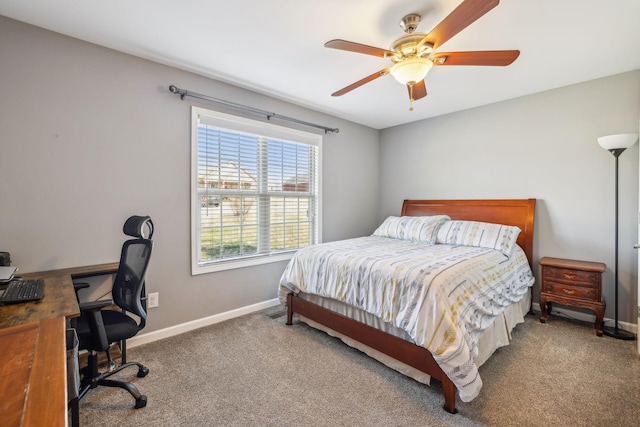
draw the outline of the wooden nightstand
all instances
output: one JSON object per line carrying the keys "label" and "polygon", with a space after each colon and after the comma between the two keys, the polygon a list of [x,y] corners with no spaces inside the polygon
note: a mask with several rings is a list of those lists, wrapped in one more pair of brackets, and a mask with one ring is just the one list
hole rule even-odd
{"label": "wooden nightstand", "polygon": [[601,290],[601,277],[606,268],[604,263],[544,257],[538,261],[541,268],[541,289],[539,297],[539,303],[541,310],[540,322],[545,323],[548,315],[551,311],[551,303],[555,302],[564,305],[590,309],[594,311],[596,316],[595,327],[597,336],[602,336],[602,325],[606,305]]}

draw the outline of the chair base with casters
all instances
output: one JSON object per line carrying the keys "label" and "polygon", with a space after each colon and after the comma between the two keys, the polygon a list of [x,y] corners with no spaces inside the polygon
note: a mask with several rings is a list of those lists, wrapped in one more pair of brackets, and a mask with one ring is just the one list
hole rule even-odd
{"label": "chair base with casters", "polygon": [[99,386],[116,387],[127,390],[135,399],[135,404],[134,408],[137,409],[145,407],[147,403],[147,399],[146,395],[141,394],[136,386],[128,382],[116,380],[110,380],[109,377],[128,367],[134,366],[138,367],[137,377],[145,377],[149,372],[148,368],[137,362],[127,362],[122,364],[116,368],[103,373],[99,372],[98,365],[98,353],[93,351],[88,354],[88,366],[82,370],[83,376],[81,382],[78,399],[82,399],[85,394],[90,390]]}

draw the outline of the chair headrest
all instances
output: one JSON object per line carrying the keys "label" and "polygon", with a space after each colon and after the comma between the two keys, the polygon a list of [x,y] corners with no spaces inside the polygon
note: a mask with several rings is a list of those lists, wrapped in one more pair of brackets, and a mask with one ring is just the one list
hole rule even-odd
{"label": "chair headrest", "polygon": [[[127,219],[123,227],[124,234],[138,238],[142,238],[151,239],[153,234],[154,228],[152,220],[149,216],[140,216],[134,215]],[[149,235],[145,236],[145,228],[148,232]]]}

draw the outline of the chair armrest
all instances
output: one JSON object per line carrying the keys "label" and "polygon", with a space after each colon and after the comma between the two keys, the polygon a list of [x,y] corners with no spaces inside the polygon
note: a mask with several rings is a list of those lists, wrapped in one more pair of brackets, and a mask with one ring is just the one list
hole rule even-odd
{"label": "chair armrest", "polygon": [[113,301],[110,299],[80,303],[79,305],[82,315],[86,318],[91,334],[93,345],[92,343],[92,348],[97,351],[106,351],[109,347],[105,328],[102,316],[102,309],[109,306],[113,305]]}
{"label": "chair armrest", "polygon": [[87,283],[76,283],[74,282],[73,284],[77,302],[80,303],[79,291],[82,289],[89,288],[91,284]]}
{"label": "chair armrest", "polygon": [[110,306],[114,304],[113,300],[109,299],[104,299],[106,300],[100,300],[81,303],[79,305],[81,311],[93,311],[100,310],[103,308]]}
{"label": "chair armrest", "polygon": [[74,289],[77,291],[81,289],[87,288],[90,287],[89,283],[75,283],[74,281],[73,286],[74,284]]}

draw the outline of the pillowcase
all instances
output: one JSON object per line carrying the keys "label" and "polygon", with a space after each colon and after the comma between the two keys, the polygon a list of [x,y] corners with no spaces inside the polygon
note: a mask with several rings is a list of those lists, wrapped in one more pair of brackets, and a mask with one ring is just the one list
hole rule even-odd
{"label": "pillowcase", "polygon": [[472,246],[495,249],[500,251],[507,256],[511,255],[516,244],[517,238],[521,231],[519,227],[506,225],[471,221],[454,220],[446,222],[439,228],[436,239],[436,243]]}
{"label": "pillowcase", "polygon": [[376,230],[373,234],[375,236],[387,237],[399,239],[419,241],[431,244],[435,243],[437,232],[441,225],[451,219],[446,215],[435,215],[433,216],[404,216],[400,217],[394,216],[389,216]]}

